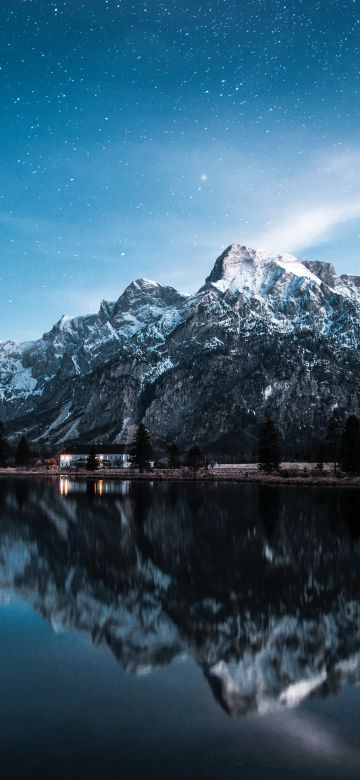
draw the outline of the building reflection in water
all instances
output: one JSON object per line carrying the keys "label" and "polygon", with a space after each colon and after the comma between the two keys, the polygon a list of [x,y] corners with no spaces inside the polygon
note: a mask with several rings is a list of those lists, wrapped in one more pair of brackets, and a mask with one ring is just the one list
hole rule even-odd
{"label": "building reflection in water", "polygon": [[92,493],[96,496],[108,495],[112,494],[125,495],[129,494],[130,486],[129,481],[121,480],[122,481],[100,479],[78,480],[62,474],[59,479],[59,492],[61,496],[66,496],[70,494],[87,494]]}

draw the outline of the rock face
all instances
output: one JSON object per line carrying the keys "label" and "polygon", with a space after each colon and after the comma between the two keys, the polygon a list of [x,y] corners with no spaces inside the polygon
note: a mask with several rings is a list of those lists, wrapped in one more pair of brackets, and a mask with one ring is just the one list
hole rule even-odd
{"label": "rock face", "polygon": [[143,420],[159,442],[178,441],[183,447],[195,442],[220,449],[252,452],[263,415],[273,415],[288,442],[307,444],[325,423],[335,406],[347,414],[360,412],[360,277],[337,274],[331,264],[316,261],[303,263],[290,255],[274,255],[235,244],[227,248],[198,292],[188,298],[171,288],[141,279],[132,283],[115,303],[103,302],[97,315],[74,318],[63,317],[41,340],[27,344],[0,343],[0,416],[13,434],[23,432],[34,440],[46,440],[58,445],[78,439],[103,438],[125,442],[132,434],[134,426]]}

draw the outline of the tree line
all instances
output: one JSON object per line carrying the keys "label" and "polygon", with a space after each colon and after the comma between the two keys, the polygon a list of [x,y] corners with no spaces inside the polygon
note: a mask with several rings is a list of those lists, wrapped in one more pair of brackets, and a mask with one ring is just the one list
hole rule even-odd
{"label": "tree line", "polygon": [[[317,470],[322,471],[325,462],[333,464],[334,473],[343,472],[349,474],[360,474],[360,419],[355,415],[350,415],[343,421],[338,411],[334,410],[326,429],[325,436],[314,444],[314,449],[317,459]],[[260,432],[258,452],[259,469],[269,473],[278,471],[282,457],[282,438],[279,430],[271,419],[267,418],[264,422]]]}
{"label": "tree line", "polygon": [[[351,415],[343,422],[335,409],[329,421],[324,438],[317,443],[318,456],[317,461],[317,469],[321,471],[325,462],[333,463],[334,473],[340,471],[347,473],[360,473],[360,421],[357,416]],[[266,473],[273,473],[278,471],[282,460],[283,440],[280,431],[272,419],[268,417],[264,421],[259,432],[257,459],[259,469]],[[173,470],[183,465],[194,470],[210,465],[208,458],[198,445],[194,445],[182,456],[176,443],[172,441],[167,450],[167,466]],[[153,456],[153,449],[150,434],[142,423],[138,428],[131,450],[134,465],[141,471],[148,469]]]}
{"label": "tree line", "polygon": [[0,421],[0,467],[6,467],[11,459],[13,460],[16,466],[25,466],[29,465],[34,455],[25,436],[22,435],[14,447],[8,441],[2,421]]}
{"label": "tree line", "polygon": [[343,423],[337,410],[334,410],[328,424],[326,434],[324,440],[320,443],[319,456],[319,464],[325,462],[329,462],[333,463],[335,472],[339,469],[347,473],[360,473],[360,419],[355,415],[349,415]]}
{"label": "tree line", "polygon": [[[316,457],[317,469],[321,471],[325,463],[332,463],[335,473],[360,474],[360,419],[355,415],[350,415],[344,420],[335,409],[328,422],[325,435],[314,443],[313,451]],[[259,432],[257,455],[258,468],[267,473],[273,473],[278,471],[283,458],[284,442],[279,429],[270,417],[264,420]],[[0,467],[5,467],[11,463],[21,467],[28,466],[37,456],[24,435],[19,438],[15,445],[11,445],[8,441],[3,423],[0,420]],[[181,452],[176,442],[172,442],[167,446],[166,456],[159,461],[172,470],[184,466],[196,470],[212,464],[207,454],[195,443],[186,452]],[[129,449],[133,465],[142,472],[149,469],[154,457],[154,449],[150,434],[144,424],[139,424],[134,439]],[[87,470],[95,470],[98,466],[95,445],[90,448],[87,459]]]}

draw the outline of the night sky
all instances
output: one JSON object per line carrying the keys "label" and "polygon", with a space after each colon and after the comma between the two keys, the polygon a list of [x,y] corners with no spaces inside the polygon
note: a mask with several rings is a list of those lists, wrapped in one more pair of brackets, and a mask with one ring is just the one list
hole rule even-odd
{"label": "night sky", "polygon": [[191,293],[199,287],[222,249],[232,241],[334,262],[339,272],[359,272],[360,196],[360,0],[214,0],[207,2],[104,0],[2,0],[0,9],[1,161],[0,194],[0,339],[38,337],[62,315],[96,312],[101,298],[116,299],[129,281],[141,275]]}

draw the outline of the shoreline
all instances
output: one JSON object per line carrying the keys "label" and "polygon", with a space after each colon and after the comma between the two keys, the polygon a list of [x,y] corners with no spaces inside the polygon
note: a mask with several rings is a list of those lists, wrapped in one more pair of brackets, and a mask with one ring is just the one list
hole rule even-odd
{"label": "shoreline", "polygon": [[0,468],[0,477],[22,477],[78,479],[83,479],[91,481],[102,479],[107,480],[161,482],[233,482],[245,484],[255,484],[289,486],[302,486],[355,488],[360,487],[360,475],[338,477],[334,475],[296,475],[286,476],[281,474],[275,475],[269,475],[258,472],[247,472],[243,469],[237,471],[233,469],[229,470],[224,469],[207,471],[200,469],[194,473],[178,469],[159,469],[142,473],[136,472],[129,469],[119,469],[97,470],[90,472],[86,470],[68,471],[58,469],[10,468]]}

